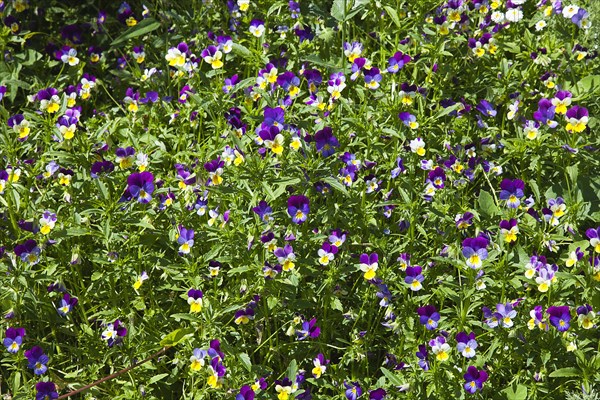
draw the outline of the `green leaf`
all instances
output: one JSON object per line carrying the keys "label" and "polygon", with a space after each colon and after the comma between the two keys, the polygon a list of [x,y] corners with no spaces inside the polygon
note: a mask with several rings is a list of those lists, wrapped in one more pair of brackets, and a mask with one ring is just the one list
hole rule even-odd
{"label": "green leaf", "polygon": [[438,119],[447,115],[463,107],[463,103],[457,103],[455,104],[444,108],[439,112],[436,114],[435,119]]}
{"label": "green leaf", "polygon": [[287,370],[287,377],[293,382],[295,382],[297,370],[298,369],[296,360],[294,358],[290,363]]}
{"label": "green leaf", "polygon": [[96,281],[103,277],[104,275],[103,271],[96,271],[92,273],[91,277],[91,281]]}
{"label": "green leaf", "polygon": [[506,394],[508,400],[526,400],[527,398],[527,387],[523,385],[517,385],[516,390],[511,387],[507,388],[502,391]]}
{"label": "green leaf", "polygon": [[232,275],[241,274],[251,269],[249,266],[243,266],[239,267],[233,268],[227,271],[227,275]]}
{"label": "green leaf", "polygon": [[398,28],[401,28],[401,23],[398,15],[395,9],[390,6],[384,6],[384,8],[394,23]]}
{"label": "green leaf", "polygon": [[179,313],[175,314],[171,314],[170,317],[174,319],[174,320],[178,322],[182,320],[182,319],[188,321],[198,321],[198,317],[197,317],[193,314],[182,313]]}
{"label": "green leaf", "polygon": [[482,190],[480,193],[478,201],[480,209],[482,213],[489,217],[498,214],[499,210],[494,201],[494,199],[490,193]]}
{"label": "green leaf", "polygon": [[111,43],[111,47],[120,45],[130,39],[147,34],[157,29],[161,26],[160,22],[159,22],[152,18],[148,18],[143,20],[128,30],[123,34],[118,37]]}
{"label": "green leaf", "polygon": [[275,200],[277,197],[276,193],[275,193],[265,181],[262,181],[262,185],[265,190],[266,194],[269,196],[269,200]]}
{"label": "green leaf", "polygon": [[163,379],[170,375],[167,373],[162,373],[164,374],[160,374],[153,377],[148,381],[148,385],[150,385]]}
{"label": "green leaf", "polygon": [[267,299],[267,303],[268,307],[270,310],[274,308],[279,302],[278,298],[276,297],[270,297]]}
{"label": "green leaf", "polygon": [[332,186],[335,189],[341,192],[348,198],[349,194],[345,186],[338,180],[333,177],[327,177],[322,180]]}
{"label": "green leaf", "polygon": [[331,11],[331,16],[340,22],[344,22],[349,20],[365,8],[363,7],[371,1],[368,0],[356,0],[356,2],[352,0],[334,0]]}
{"label": "green leaf", "polygon": [[398,376],[389,370],[385,368],[382,367],[380,368],[383,373],[393,386],[399,386],[403,385],[403,383]]}
{"label": "green leaf", "polygon": [[331,300],[331,308],[339,311],[343,312],[343,306],[340,300],[336,297],[332,297]]}
{"label": "green leaf", "polygon": [[347,8],[348,3],[352,1],[353,0],[335,0],[333,3],[331,11],[331,16],[337,20],[338,21],[342,22],[346,20]]}
{"label": "green leaf", "polygon": [[567,377],[577,377],[582,376],[582,372],[580,369],[573,367],[569,367],[565,368],[562,368],[554,371],[549,374],[548,376],[552,378]]}
{"label": "green leaf", "polygon": [[21,378],[21,374],[20,372],[16,372],[14,375],[13,386],[13,391],[16,392],[20,389],[21,383],[20,385]]}
{"label": "green leaf", "polygon": [[251,371],[252,364],[249,356],[245,353],[241,353],[237,355],[239,356],[238,357],[248,372],[252,372]]}
{"label": "green leaf", "polygon": [[89,230],[84,228],[70,228],[66,230],[66,236],[80,236],[89,235],[93,233]]}
{"label": "green leaf", "polygon": [[237,43],[232,44],[232,52],[244,58],[250,58],[252,55],[252,53],[249,49],[244,46]]}
{"label": "green leaf", "polygon": [[304,61],[306,61],[316,65],[319,66],[327,68],[336,68],[338,67],[334,64],[336,63],[329,62],[322,60],[319,56],[315,55],[306,55],[308,56],[304,57]]}
{"label": "green leaf", "polygon": [[160,342],[160,345],[164,347],[172,347],[176,345],[186,338],[193,335],[195,333],[195,329],[191,327],[185,328],[178,329],[165,336]]}
{"label": "green leaf", "polygon": [[571,90],[576,97],[582,96],[586,94],[590,94],[595,92],[600,89],[600,75],[590,75],[583,78],[574,85]]}
{"label": "green leaf", "polygon": [[278,11],[283,7],[284,7],[289,3],[280,1],[275,3],[269,8],[269,9],[267,12],[267,17],[274,13],[274,12]]}

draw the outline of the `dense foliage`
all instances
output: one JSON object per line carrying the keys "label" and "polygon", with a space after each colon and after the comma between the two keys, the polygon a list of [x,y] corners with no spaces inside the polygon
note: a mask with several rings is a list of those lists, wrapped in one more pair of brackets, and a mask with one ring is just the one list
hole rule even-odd
{"label": "dense foliage", "polygon": [[276,1],[270,0],[106,2],[101,9],[93,0],[68,2],[0,1],[2,13],[0,79],[0,304],[3,344],[0,371],[0,394],[12,399],[54,399],[105,377],[110,378],[72,398],[153,399],[255,399],[591,398],[600,380],[599,338],[596,313],[600,306],[600,73],[597,52],[600,2],[579,0],[394,0]]}

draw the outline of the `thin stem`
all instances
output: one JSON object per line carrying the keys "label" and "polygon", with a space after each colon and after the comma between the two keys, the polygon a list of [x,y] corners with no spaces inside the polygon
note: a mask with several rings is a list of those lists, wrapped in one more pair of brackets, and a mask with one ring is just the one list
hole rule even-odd
{"label": "thin stem", "polygon": [[171,346],[166,346],[157,352],[151,355],[142,361],[134,364],[131,366],[112,374],[100,379],[81,388],[70,392],[65,394],[58,397],[57,400],[65,399],[87,390],[100,384],[107,381],[117,377],[149,361],[166,352]]}

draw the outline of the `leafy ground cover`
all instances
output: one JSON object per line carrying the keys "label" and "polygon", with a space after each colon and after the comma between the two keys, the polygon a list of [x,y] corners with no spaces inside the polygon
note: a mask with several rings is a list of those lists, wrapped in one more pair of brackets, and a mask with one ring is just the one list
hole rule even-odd
{"label": "leafy ground cover", "polygon": [[385,399],[462,398],[534,399],[592,398],[600,380],[598,316],[600,305],[600,171],[598,26],[599,3],[593,1],[501,0],[356,0],[308,2],[254,0],[113,2],[0,0],[2,13],[0,79],[0,305],[3,343],[0,367],[0,394],[13,399],[97,398],[128,399]]}

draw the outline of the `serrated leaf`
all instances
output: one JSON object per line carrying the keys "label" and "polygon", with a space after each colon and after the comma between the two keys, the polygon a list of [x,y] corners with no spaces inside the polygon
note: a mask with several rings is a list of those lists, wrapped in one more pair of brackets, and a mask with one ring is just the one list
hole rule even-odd
{"label": "serrated leaf", "polygon": [[163,379],[169,375],[168,373],[164,373],[162,374],[156,375],[151,378],[148,382],[148,385],[150,385]]}
{"label": "serrated leaf", "polygon": [[322,180],[327,183],[335,189],[341,192],[348,198],[349,194],[345,186],[338,180],[333,177],[327,177]]}
{"label": "serrated leaf", "polygon": [[527,387],[523,385],[517,385],[516,390],[511,387],[507,388],[502,391],[506,394],[508,400],[526,400],[528,391],[527,392]]}
{"label": "serrated leaf", "polygon": [[341,302],[337,297],[333,297],[331,300],[331,308],[339,311],[343,312],[343,306]]}
{"label": "serrated leaf", "polygon": [[403,383],[398,376],[389,370],[385,368],[382,367],[380,368],[383,373],[393,386],[399,386],[403,385]]}
{"label": "serrated leaf", "polygon": [[293,382],[295,382],[297,370],[298,369],[296,360],[294,358],[290,363],[287,370],[287,377]]}
{"label": "serrated leaf", "polygon": [[183,340],[189,336],[194,335],[195,329],[191,327],[188,328],[184,328],[178,329],[165,336],[160,342],[160,345],[164,347],[172,347],[178,344]]}
{"label": "serrated leaf", "polygon": [[489,217],[497,214],[499,210],[494,201],[494,199],[490,193],[482,190],[480,193],[478,201],[479,207],[482,213]]}
{"label": "serrated leaf", "polygon": [[401,23],[398,15],[395,9],[390,6],[384,6],[384,8],[394,23],[398,28],[401,28]]}
{"label": "serrated leaf", "polygon": [[244,46],[237,43],[232,44],[232,52],[244,58],[249,58],[252,56],[252,52],[247,48]]}
{"label": "serrated leaf", "polygon": [[159,22],[152,18],[146,18],[141,21],[137,24],[118,37],[111,43],[111,47],[120,45],[130,39],[144,35],[152,32],[157,29],[161,26],[160,22]]}
{"label": "serrated leaf", "polygon": [[580,369],[573,367],[568,367],[566,368],[561,368],[550,373],[548,376],[552,378],[567,377],[578,377],[582,375],[582,371]]}
{"label": "serrated leaf", "polygon": [[231,269],[227,271],[227,275],[233,275],[240,274],[247,271],[251,269],[250,267],[246,266],[242,266],[240,267],[236,267]]}
{"label": "serrated leaf", "polygon": [[246,369],[249,372],[251,372],[252,364],[249,356],[245,353],[241,353],[237,355],[239,356],[238,357],[242,363],[242,364]]}
{"label": "serrated leaf", "polygon": [[352,4],[352,0],[334,0],[331,10],[331,16],[337,20],[337,21],[342,22],[346,20],[347,9],[348,3]]}
{"label": "serrated leaf", "polygon": [[435,118],[438,119],[447,115],[463,107],[463,103],[457,103],[447,107],[443,108],[441,111],[436,114]]}
{"label": "serrated leaf", "polygon": [[92,280],[90,281],[96,281],[103,277],[103,275],[104,275],[102,271],[97,271],[93,272],[90,279]]}
{"label": "serrated leaf", "polygon": [[268,307],[270,310],[274,308],[279,302],[278,298],[274,297],[270,297],[267,299],[267,303]]}

